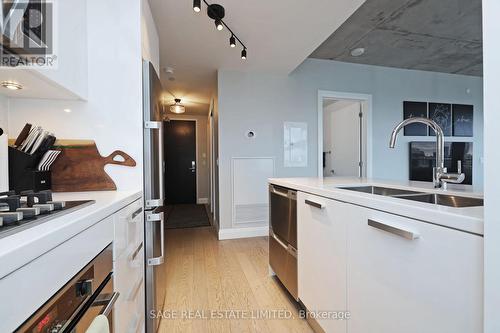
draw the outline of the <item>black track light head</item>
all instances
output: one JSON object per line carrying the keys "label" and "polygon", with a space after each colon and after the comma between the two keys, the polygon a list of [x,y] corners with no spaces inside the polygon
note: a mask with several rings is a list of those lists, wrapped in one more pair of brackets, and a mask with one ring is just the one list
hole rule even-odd
{"label": "black track light head", "polygon": [[216,21],[215,19],[215,25],[217,30],[219,31],[223,30],[224,27],[221,20],[217,19]]}
{"label": "black track light head", "polygon": [[201,0],[193,0],[193,8],[194,12],[198,13],[199,12],[201,11]]}
{"label": "black track light head", "polygon": [[241,58],[244,60],[248,59],[247,58],[247,50],[248,49],[244,48],[241,53]]}
{"label": "black track light head", "polygon": [[230,47],[233,48],[236,46],[236,40],[234,36],[235,35],[231,35],[229,42],[230,40]]}

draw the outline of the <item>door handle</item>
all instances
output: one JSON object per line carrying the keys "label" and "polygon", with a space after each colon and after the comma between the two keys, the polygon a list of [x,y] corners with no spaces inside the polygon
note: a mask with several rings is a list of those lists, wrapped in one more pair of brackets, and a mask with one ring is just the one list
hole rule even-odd
{"label": "door handle", "polygon": [[288,249],[288,245],[287,245],[276,236],[273,231],[271,231],[271,235],[274,240],[281,246],[286,249]]}
{"label": "door handle", "polygon": [[164,250],[165,252],[164,245],[164,216],[163,212],[159,213],[156,213],[158,214],[152,213],[147,215],[147,221],[152,223],[156,223],[160,222],[161,242],[160,247],[161,245],[161,255],[158,257],[149,258],[147,262],[149,266],[156,266],[161,265],[164,261]]}
{"label": "door handle", "polygon": [[154,130],[158,130],[158,143],[157,141],[158,149],[157,156],[159,157],[157,166],[159,171],[159,176],[158,180],[159,184],[159,198],[151,198],[150,200],[146,200],[146,207],[152,207],[163,206],[164,202],[164,174],[165,170],[164,163],[164,142],[163,121],[147,121],[144,125],[146,129]]}
{"label": "door handle", "polygon": [[197,171],[196,170],[196,163],[197,162],[193,161],[192,162],[191,168],[188,169],[191,170],[193,172]]}
{"label": "door handle", "polygon": [[411,231],[381,223],[370,219],[368,219],[368,225],[383,231],[391,233],[409,240],[414,240],[419,238],[418,234]]}
{"label": "door handle", "polygon": [[118,292],[113,292],[112,296],[109,299],[104,309],[101,313],[103,315],[107,317],[111,312],[113,309],[115,303],[120,295],[120,293]]}

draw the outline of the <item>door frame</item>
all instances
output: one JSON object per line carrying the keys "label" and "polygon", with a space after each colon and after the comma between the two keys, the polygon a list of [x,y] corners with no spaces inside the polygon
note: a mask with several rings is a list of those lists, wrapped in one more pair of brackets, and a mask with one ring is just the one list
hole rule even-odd
{"label": "door frame", "polygon": [[344,92],[322,90],[318,90],[318,100],[317,104],[318,110],[318,172],[318,177],[323,178],[323,99],[336,99],[360,101],[362,106],[363,119],[362,124],[362,140],[361,145],[364,150],[363,155],[365,160],[363,161],[365,165],[363,178],[372,178],[372,144],[371,146],[372,138],[372,94],[367,94]]}
{"label": "door frame", "polygon": [[198,120],[195,118],[185,118],[181,116],[180,117],[176,116],[169,115],[169,119],[164,121],[190,121],[195,122],[195,153],[196,173],[195,177],[196,187],[195,185],[196,193],[196,204],[199,204],[199,192],[198,188],[199,182],[199,172],[198,149],[199,151],[198,142],[198,137],[199,133],[198,124]]}

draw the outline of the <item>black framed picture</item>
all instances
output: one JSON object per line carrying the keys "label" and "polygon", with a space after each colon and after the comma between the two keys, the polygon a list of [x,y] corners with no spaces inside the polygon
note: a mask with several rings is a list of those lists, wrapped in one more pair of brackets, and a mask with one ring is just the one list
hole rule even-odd
{"label": "black framed picture", "polygon": [[473,137],[473,105],[452,104],[453,118],[453,136],[462,137]]}
{"label": "black framed picture", "polygon": [[[431,182],[433,178],[433,169],[436,165],[436,142],[410,142],[409,179],[415,181],[424,181]],[[460,160],[462,167],[462,172],[466,175],[463,184],[473,185],[473,142],[445,142],[445,166],[448,170],[448,172],[458,172],[458,163]]]}
{"label": "black framed picture", "polygon": [[[411,118],[418,117],[422,117],[427,118],[428,115],[427,104],[426,102],[421,102],[403,101],[403,115],[405,120]],[[404,128],[404,136],[427,136],[427,126],[423,124],[410,124]]]}
{"label": "black framed picture", "polygon": [[[451,104],[439,103],[429,103],[429,118],[433,120],[441,127],[443,131],[445,136],[452,136],[452,119]],[[435,136],[435,132],[429,127],[429,136]]]}

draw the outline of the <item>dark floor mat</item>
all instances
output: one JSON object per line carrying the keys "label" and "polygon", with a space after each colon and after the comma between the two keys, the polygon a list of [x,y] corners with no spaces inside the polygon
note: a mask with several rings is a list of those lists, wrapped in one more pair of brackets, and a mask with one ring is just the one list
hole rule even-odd
{"label": "dark floor mat", "polygon": [[166,229],[183,228],[189,228],[206,226],[210,225],[205,206],[204,205],[188,204],[181,204],[179,205],[167,206],[165,210],[166,220]]}

